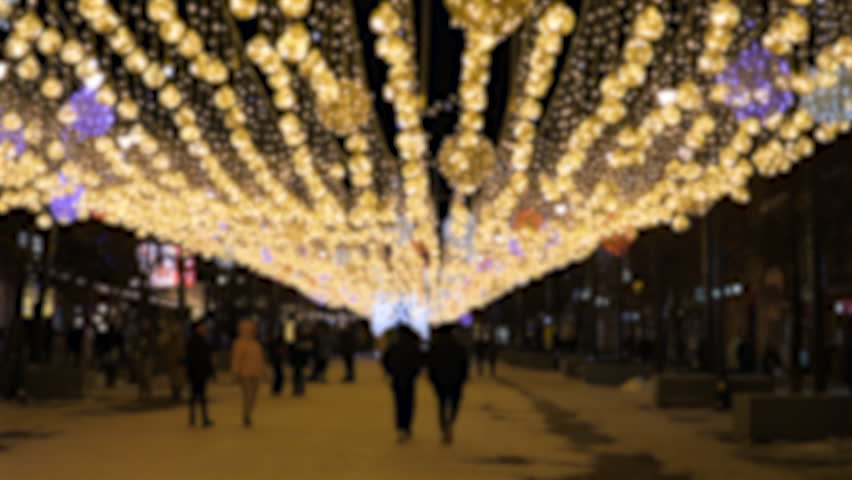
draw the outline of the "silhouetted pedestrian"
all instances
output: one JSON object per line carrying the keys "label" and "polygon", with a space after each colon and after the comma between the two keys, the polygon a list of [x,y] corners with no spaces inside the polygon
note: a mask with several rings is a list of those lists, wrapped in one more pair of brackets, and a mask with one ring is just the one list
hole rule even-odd
{"label": "silhouetted pedestrian", "polygon": [[474,344],[474,352],[476,360],[477,370],[479,376],[483,376],[485,372],[485,365],[488,355],[488,343],[483,340],[476,340]]}
{"label": "silhouetted pedestrian", "polygon": [[272,339],[268,342],[267,349],[268,358],[273,371],[273,379],[271,387],[273,395],[281,395],[284,381],[283,365],[285,360],[286,352],[284,341],[281,335],[273,335]]}
{"label": "silhouetted pedestrian", "polygon": [[778,377],[782,374],[784,368],[782,358],[774,344],[770,344],[765,349],[762,361],[763,371],[767,375]]}
{"label": "silhouetted pedestrian", "polygon": [[435,331],[432,341],[432,345],[428,357],[428,373],[438,399],[439,409],[439,420],[443,436],[443,441],[448,444],[452,442],[453,434],[453,427],[458,411],[462,397],[464,384],[468,377],[468,354],[466,349],[454,336],[452,326],[444,326]]}
{"label": "silhouetted pedestrian", "polygon": [[314,329],[315,345],[313,370],[309,381],[315,382],[325,382],[327,369],[329,361],[334,349],[334,338],[328,324],[324,321],[318,323]]}
{"label": "silhouetted pedestrian", "polygon": [[352,382],[355,380],[354,357],[356,349],[356,335],[354,330],[356,324],[349,324],[341,329],[338,342],[340,354],[344,362],[345,370],[344,382]]}
{"label": "silhouetted pedestrian", "polygon": [[314,338],[309,325],[302,323],[297,328],[296,340],[291,350],[290,361],[293,371],[293,392],[295,396],[301,396],[305,394],[305,369],[310,359],[313,355],[314,345]]}
{"label": "silhouetted pedestrian", "polygon": [[844,341],[845,363],[845,377],[849,390],[850,395],[852,395],[852,325],[847,325],[845,330]]}
{"label": "silhouetted pedestrian", "polygon": [[411,437],[411,424],[414,408],[415,381],[422,364],[422,358],[419,346],[419,341],[413,330],[406,326],[402,326],[397,329],[396,335],[383,357],[382,361],[385,371],[390,375],[395,400],[396,426],[399,435],[398,439],[400,443],[406,442]]}
{"label": "silhouetted pedestrian", "polygon": [[186,348],[186,372],[190,383],[189,416],[189,425],[194,427],[196,416],[196,403],[200,406],[203,424],[205,428],[213,425],[208,413],[206,392],[207,384],[213,375],[213,366],[210,347],[206,339],[206,324],[200,320],[192,325],[192,334]]}
{"label": "silhouetted pedestrian", "polygon": [[756,351],[755,346],[750,336],[746,336],[738,345],[736,354],[740,373],[754,373],[756,369]]}
{"label": "silhouetted pedestrian", "polygon": [[140,326],[139,331],[135,339],[134,352],[135,376],[138,388],[139,395],[139,399],[144,401],[150,399],[152,392],[152,383],[154,372],[154,362],[157,348],[154,327],[148,319],[143,317],[140,321]]}
{"label": "silhouetted pedestrian", "polygon": [[245,428],[252,427],[252,416],[255,406],[260,379],[266,369],[263,350],[257,339],[256,325],[252,320],[248,319],[239,322],[239,335],[232,347],[232,353],[231,368],[241,387],[243,398],[243,420]]}
{"label": "silhouetted pedestrian", "polygon": [[499,347],[493,339],[489,342],[488,349],[488,361],[490,373],[491,376],[496,376],[496,372],[497,362],[499,354]]}

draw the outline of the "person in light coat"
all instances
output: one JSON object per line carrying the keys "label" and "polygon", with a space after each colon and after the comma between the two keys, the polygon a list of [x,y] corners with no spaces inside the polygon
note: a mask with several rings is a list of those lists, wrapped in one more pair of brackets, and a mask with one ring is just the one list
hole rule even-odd
{"label": "person in light coat", "polygon": [[242,390],[243,404],[243,421],[246,428],[252,427],[252,416],[254,409],[261,377],[266,373],[267,367],[265,362],[263,349],[257,338],[257,331],[255,323],[250,319],[244,319],[239,325],[239,330],[238,338],[233,342],[231,358],[231,370],[239,383]]}

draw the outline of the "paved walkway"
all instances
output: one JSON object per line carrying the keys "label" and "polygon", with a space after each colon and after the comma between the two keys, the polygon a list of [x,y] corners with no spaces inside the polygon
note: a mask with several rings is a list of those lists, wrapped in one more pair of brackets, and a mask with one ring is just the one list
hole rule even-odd
{"label": "paved walkway", "polygon": [[[245,430],[240,423],[238,389],[224,381],[213,388],[212,412],[217,424],[212,430],[186,428],[187,413],[182,405],[158,404],[141,407],[133,402],[130,389],[77,402],[21,407],[0,404],[0,478],[5,480],[142,479],[247,479],[347,479],[632,480],[757,480],[768,479],[849,480],[852,469],[840,460],[836,465],[789,465],[770,455],[754,457],[754,447],[744,447],[724,439],[723,417],[697,413],[659,412],[648,406],[644,395],[587,386],[555,374],[503,368],[499,379],[475,379],[467,388],[454,446],[440,445],[435,401],[425,380],[418,386],[414,441],[406,445],[395,444],[389,391],[374,362],[361,361],[359,383],[311,385],[306,398],[272,398],[262,391],[253,429]],[[341,372],[335,364],[329,378],[340,378]],[[852,451],[838,457],[852,459]]]}

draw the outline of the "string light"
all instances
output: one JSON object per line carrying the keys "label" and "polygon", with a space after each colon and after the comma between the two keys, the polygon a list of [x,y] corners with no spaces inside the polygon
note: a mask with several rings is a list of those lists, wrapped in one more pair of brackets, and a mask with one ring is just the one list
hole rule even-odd
{"label": "string light", "polygon": [[[847,2],[795,0],[764,6],[735,0],[682,3],[651,0],[590,2],[581,19],[562,0],[444,0],[453,24],[464,31],[458,92],[430,107],[419,80],[413,9],[403,1],[381,1],[368,18],[376,55],[388,68],[382,88],[372,93],[360,53],[361,39],[348,7],[324,0],[230,0],[217,9],[198,1],[151,0],[124,10],[102,0],[85,0],[51,7],[49,17],[20,3],[0,2],[0,16],[7,21],[0,78],[0,213],[21,207],[35,213],[40,228],[92,217],[143,236],[156,235],[202,256],[233,260],[324,303],[369,315],[396,305],[399,314],[440,321],[459,317],[546,273],[586,258],[605,240],[665,224],[681,232],[723,197],[745,204],[751,175],[780,175],[852,127],[849,73],[852,69],[852,7]],[[512,35],[520,47],[502,132],[494,139],[485,134],[485,114],[489,109],[493,51]],[[448,217],[440,220],[434,206],[429,166],[433,161],[454,189]],[[457,108],[458,123],[445,139],[432,139],[423,119]],[[393,107],[394,134],[385,143],[373,107],[380,100]],[[441,145],[433,160],[430,144]],[[257,24],[253,37],[242,36]]]}

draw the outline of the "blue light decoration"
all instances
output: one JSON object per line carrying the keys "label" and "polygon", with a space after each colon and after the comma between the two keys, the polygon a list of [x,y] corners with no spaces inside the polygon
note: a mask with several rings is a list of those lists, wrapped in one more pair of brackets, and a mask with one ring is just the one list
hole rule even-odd
{"label": "blue light decoration", "polygon": [[806,109],[817,123],[839,123],[852,120],[852,70],[842,67],[838,72],[839,80],[835,86],[830,88],[817,88],[813,93],[801,97],[801,106]]}
{"label": "blue light decoration", "polygon": [[[85,192],[85,187],[78,185],[69,193],[58,194],[52,197],[49,206],[50,213],[59,224],[64,225],[68,225],[73,223],[78,219],[80,201]],[[65,192],[70,181],[62,174],[58,174],[61,188]]]}
{"label": "blue light decoration", "polygon": [[99,103],[96,98],[96,91],[83,87],[72,94],[68,101],[76,115],[76,119],[71,126],[78,135],[80,139],[95,138],[106,134],[115,123],[115,114],[113,108]]}
{"label": "blue light decoration", "polygon": [[[26,142],[21,130],[5,130],[0,125],[0,143],[7,142],[11,142],[15,146],[16,154],[21,155],[26,149]],[[0,109],[0,113],[2,113],[2,109]]]}
{"label": "blue light decoration", "polygon": [[466,313],[459,317],[459,323],[462,327],[466,328],[470,328],[473,324],[474,320],[474,316],[470,313]]}
{"label": "blue light decoration", "polygon": [[272,263],[273,259],[269,249],[265,246],[261,248],[261,258],[264,263]]}
{"label": "blue light decoration", "polygon": [[789,63],[786,59],[775,55],[758,42],[754,42],[739,54],[737,58],[729,64],[726,70],[717,76],[717,83],[725,84],[730,91],[725,103],[733,109],[737,120],[753,117],[764,119],[776,113],[784,113],[793,106],[796,97],[789,88],[779,86],[776,80],[790,75],[791,71]]}

